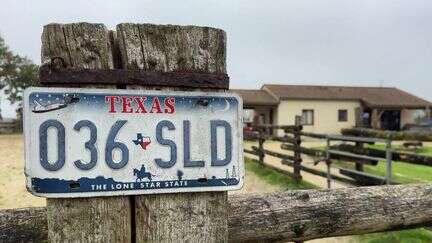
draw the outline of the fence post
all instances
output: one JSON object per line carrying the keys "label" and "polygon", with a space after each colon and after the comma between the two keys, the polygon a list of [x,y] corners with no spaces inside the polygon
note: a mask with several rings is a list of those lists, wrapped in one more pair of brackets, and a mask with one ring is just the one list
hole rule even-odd
{"label": "fence post", "polygon": [[[48,238],[50,242],[131,242],[131,210],[129,197],[120,196],[117,197],[81,198],[59,199],[47,199]],[[78,24],[51,24],[44,26],[42,37],[42,64],[51,64],[51,68],[63,68],[110,69],[115,68],[113,56],[114,49],[113,38],[113,33],[108,31],[104,25],[100,24],[76,23]],[[71,87],[66,81],[58,87]],[[117,88],[114,86],[99,86],[97,87],[110,88]],[[80,87],[96,87],[91,85]]]}
{"label": "fence post", "polygon": [[327,187],[330,188],[331,188],[331,161],[329,149],[330,149],[330,140],[327,134],[326,137],[326,160],[325,160],[327,167]]}
{"label": "fence post", "polygon": [[[355,165],[355,169],[358,171],[364,171],[364,168],[363,163],[360,163],[356,162]],[[363,145],[365,145],[361,142],[356,142],[355,144],[357,150],[358,148],[358,151],[361,151],[363,149]]]}
{"label": "fence post", "polygon": [[[298,126],[294,129],[293,133],[295,141],[296,141],[294,145],[295,149],[294,150],[294,166],[293,170],[295,177],[296,182],[298,183],[302,180],[301,171],[300,165],[302,161],[300,149],[301,143],[301,137],[300,133],[301,131],[301,127],[300,125],[296,125]],[[286,134],[290,131],[286,130],[285,131]]]}
{"label": "fence post", "polygon": [[[144,24],[118,24],[117,29],[123,69],[141,69],[160,72],[177,71],[226,74],[226,36],[224,30],[206,27]],[[227,192],[201,192],[194,193],[159,194],[134,196],[132,208],[135,212],[135,222],[136,242],[228,242],[227,210],[228,206],[227,199]],[[158,87],[144,87],[135,85],[126,87],[130,89],[153,89]]]}
{"label": "fence post", "polygon": [[392,176],[392,156],[391,139],[388,138],[386,142],[386,184],[389,185],[391,184]]}
{"label": "fence post", "polygon": [[259,163],[260,165],[264,165],[264,159],[265,155],[264,150],[265,135],[264,134],[263,129],[259,128],[259,135],[258,139],[259,155]]}

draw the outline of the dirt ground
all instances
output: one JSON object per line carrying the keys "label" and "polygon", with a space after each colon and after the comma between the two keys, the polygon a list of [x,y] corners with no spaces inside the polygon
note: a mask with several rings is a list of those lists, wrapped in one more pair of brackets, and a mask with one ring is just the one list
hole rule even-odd
{"label": "dirt ground", "polygon": [[24,160],[23,139],[22,135],[0,135],[0,209],[11,208],[17,208],[35,206],[45,206],[45,199],[43,198],[36,197],[27,192],[25,185],[24,166]]}
{"label": "dirt ground", "polygon": [[272,185],[262,180],[256,176],[253,172],[247,171],[246,170],[245,181],[244,185],[242,189],[237,191],[232,191],[228,193],[231,194],[242,194],[249,193],[264,192],[262,193],[278,191],[282,190],[282,188],[275,185]]}

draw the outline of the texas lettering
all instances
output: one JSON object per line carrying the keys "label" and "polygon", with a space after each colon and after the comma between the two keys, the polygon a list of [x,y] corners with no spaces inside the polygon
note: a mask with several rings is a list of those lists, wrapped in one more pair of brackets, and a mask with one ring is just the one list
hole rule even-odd
{"label": "texas lettering", "polygon": [[[150,97],[152,96],[105,96],[105,101],[108,105],[108,112],[111,113],[160,113],[171,114],[175,113],[175,97],[166,97],[162,99],[156,96]],[[149,105],[146,106],[147,101],[151,101]]]}

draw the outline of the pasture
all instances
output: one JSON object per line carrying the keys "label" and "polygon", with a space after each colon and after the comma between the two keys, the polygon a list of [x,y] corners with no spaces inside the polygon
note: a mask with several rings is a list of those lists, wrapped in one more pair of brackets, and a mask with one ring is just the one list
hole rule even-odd
{"label": "pasture", "polygon": [[[402,184],[409,183],[423,183],[432,181],[432,167],[430,166],[421,165],[406,163],[398,161],[393,161],[392,166],[392,176],[395,181]],[[380,161],[377,166],[365,165],[365,172],[376,175],[381,176],[385,176],[386,172],[386,165],[385,161]],[[432,156],[432,147],[429,143],[425,146],[417,149],[416,153],[429,156]],[[353,164],[341,162],[335,162],[338,166],[350,169],[355,169]],[[395,151],[404,151],[403,147],[399,144],[394,146]],[[379,144],[380,145],[368,145],[371,147],[384,150],[384,146]]]}

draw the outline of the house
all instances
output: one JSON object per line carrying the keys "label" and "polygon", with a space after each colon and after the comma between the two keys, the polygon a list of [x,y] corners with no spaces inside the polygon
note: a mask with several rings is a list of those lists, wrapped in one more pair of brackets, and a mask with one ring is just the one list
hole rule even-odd
{"label": "house", "polygon": [[358,127],[368,127],[386,130],[400,130],[405,124],[413,123],[421,112],[429,114],[429,107],[432,107],[432,103],[401,90],[393,87],[365,87],[331,86],[287,85],[281,85],[265,84],[258,90],[232,90],[243,98],[245,114],[245,122],[249,124],[259,124],[290,125],[298,123],[303,124],[304,130],[310,132],[336,134],[343,128]]}

